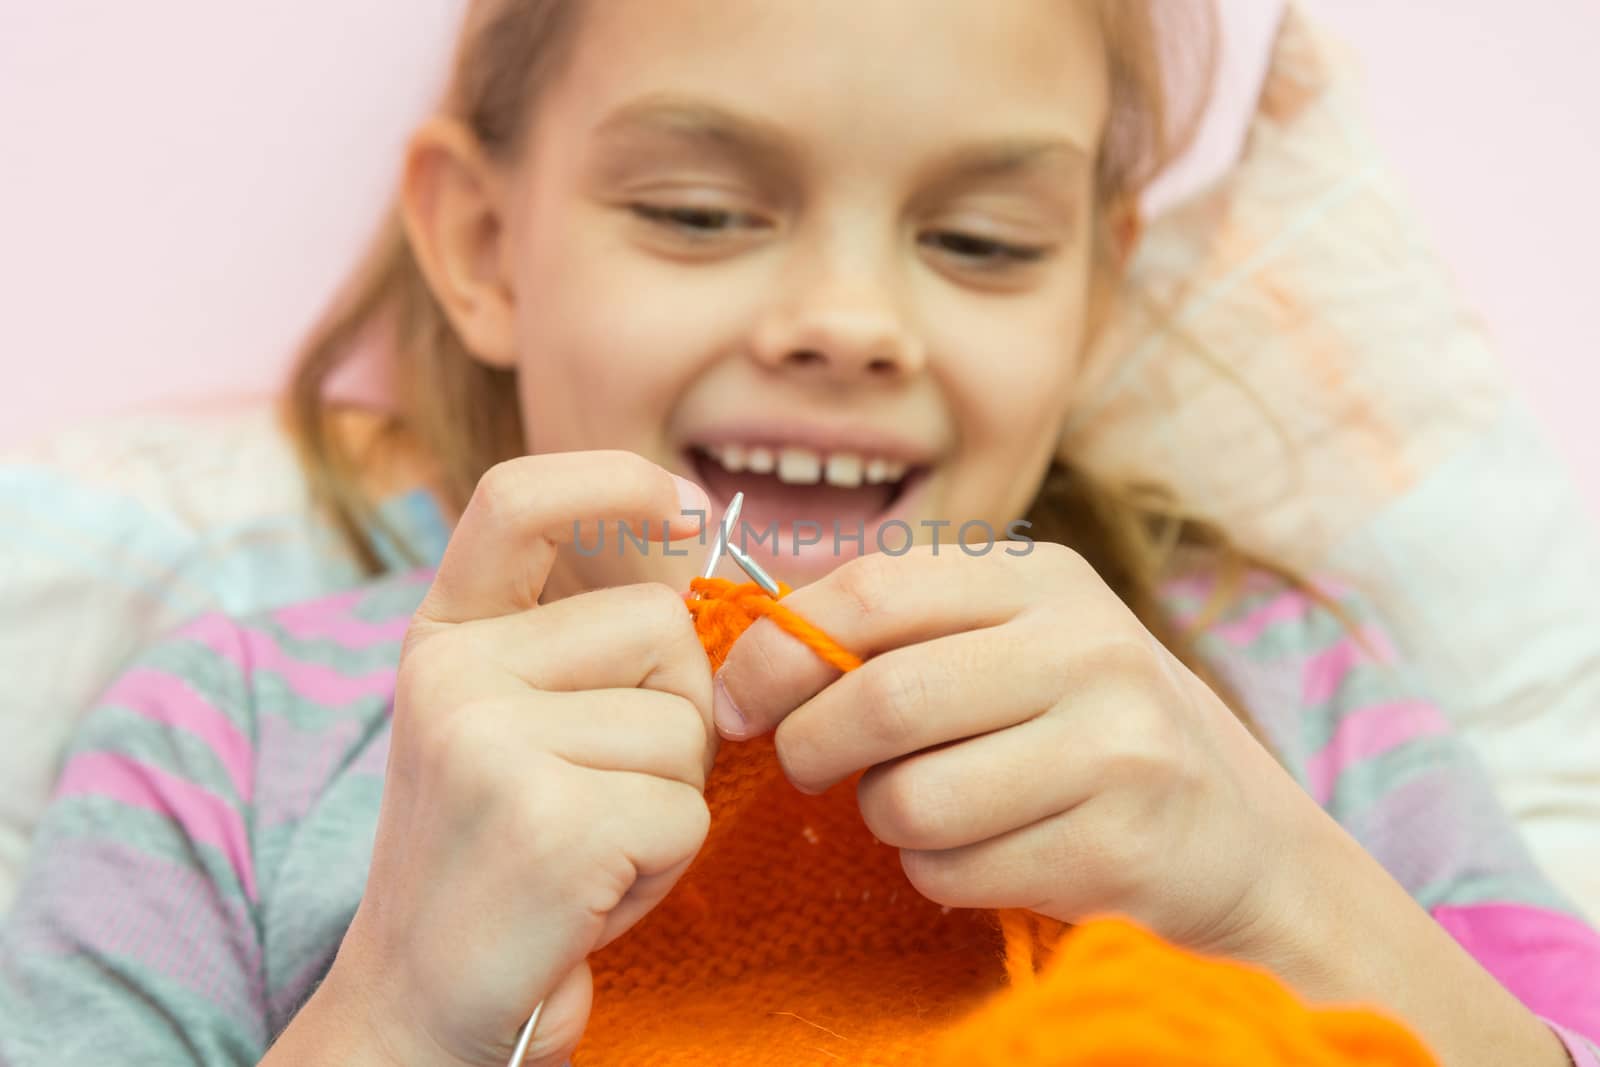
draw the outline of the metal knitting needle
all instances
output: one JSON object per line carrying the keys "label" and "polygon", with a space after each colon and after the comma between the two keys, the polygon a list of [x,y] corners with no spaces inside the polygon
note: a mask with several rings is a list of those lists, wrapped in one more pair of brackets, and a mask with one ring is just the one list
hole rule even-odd
{"label": "metal knitting needle", "polygon": [[[729,538],[742,508],[744,495],[741,491],[732,498],[714,539],[702,577],[712,578],[726,549],[746,572],[773,596],[779,595],[776,584],[752,561],[730,543]],[[522,1067],[544,1005],[542,1000],[535,1008],[522,1029],[508,1063],[508,1067]]]}
{"label": "metal knitting needle", "polygon": [[544,1006],[542,999],[533,1011],[518,1037],[517,1043],[508,1062],[508,1067],[522,1067],[525,1057]]}
{"label": "metal knitting needle", "polygon": [[781,590],[774,579],[750,557],[730,542],[726,547],[727,552],[752,580],[756,582],[770,597],[777,598],[781,596]]}
{"label": "metal knitting needle", "polygon": [[741,511],[744,495],[742,491],[736,493],[729,504],[714,540],[702,577],[708,579],[713,577],[725,549],[731,549],[730,541],[731,533]]}
{"label": "metal knitting needle", "polygon": [[702,577],[712,578],[724,551],[734,559],[746,574],[774,599],[782,594],[779,586],[758,564],[731,541],[732,533],[742,508],[744,495],[742,491],[735,494],[729,505],[712,548],[710,556]]}

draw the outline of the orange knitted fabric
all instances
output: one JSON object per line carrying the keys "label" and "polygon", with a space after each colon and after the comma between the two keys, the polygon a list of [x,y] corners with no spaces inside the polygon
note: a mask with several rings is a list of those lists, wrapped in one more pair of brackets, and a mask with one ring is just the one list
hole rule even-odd
{"label": "orange knitted fabric", "polygon": [[[859,772],[817,798],[801,794],[784,780],[770,737],[721,745],[706,791],[712,826],[699,855],[669,896],[629,932],[590,958],[596,990],[589,1025],[572,1058],[573,1067],[709,1065],[941,1065],[945,1067],[1191,1064],[1423,1067],[1434,1061],[1397,1025],[1365,1013],[1308,1010],[1270,976],[1243,966],[1188,955],[1120,920],[1101,920],[1075,929],[1023,910],[946,909],[919,895],[904,877],[897,850],[874,840],[854,803]],[[861,661],[754,585],[696,578],[687,602],[711,662],[718,667],[745,627],[766,616],[842,671]]]}

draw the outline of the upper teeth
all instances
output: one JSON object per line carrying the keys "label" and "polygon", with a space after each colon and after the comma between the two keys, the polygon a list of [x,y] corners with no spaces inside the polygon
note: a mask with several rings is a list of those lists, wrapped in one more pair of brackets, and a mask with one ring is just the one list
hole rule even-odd
{"label": "upper teeth", "polygon": [[906,463],[875,457],[866,458],[854,452],[833,452],[826,455],[805,448],[787,447],[774,451],[766,447],[729,444],[706,448],[707,453],[729,472],[749,471],[757,473],[775,473],[780,481],[791,484],[815,484],[824,480],[830,485],[849,488],[859,487],[862,483],[877,484],[898,482],[908,470]]}

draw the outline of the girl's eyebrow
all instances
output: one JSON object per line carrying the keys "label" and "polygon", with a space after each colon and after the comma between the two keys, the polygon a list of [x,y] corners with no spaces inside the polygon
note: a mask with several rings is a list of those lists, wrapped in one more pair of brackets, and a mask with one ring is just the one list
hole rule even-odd
{"label": "girl's eyebrow", "polygon": [[744,157],[773,169],[792,169],[799,164],[798,152],[777,126],[759,118],[739,114],[711,102],[675,94],[660,93],[644,96],[614,110],[595,127],[595,137],[602,142],[642,134],[665,135],[711,149]]}
{"label": "girl's eyebrow", "polygon": [[[635,134],[662,134],[736,155],[781,173],[793,173],[799,166],[801,153],[778,125],[757,117],[738,113],[706,100],[668,93],[644,95],[610,113],[595,129],[596,138],[604,140]],[[1019,176],[1060,167],[1069,175],[1088,165],[1092,154],[1079,143],[1060,137],[1024,137],[1020,136],[967,144],[945,153],[929,167],[929,174],[942,181]]]}

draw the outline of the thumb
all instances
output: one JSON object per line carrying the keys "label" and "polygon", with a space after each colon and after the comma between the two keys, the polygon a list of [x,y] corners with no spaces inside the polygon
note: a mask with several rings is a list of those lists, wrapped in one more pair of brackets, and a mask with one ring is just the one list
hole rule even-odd
{"label": "thumb", "polygon": [[[595,522],[622,521],[635,528],[658,525],[678,540],[703,533],[711,503],[702,488],[639,455],[617,450],[538,454],[502,461],[483,475],[453,531],[429,589],[418,609],[418,618],[434,624],[449,624],[521,613],[537,606],[559,545],[574,541],[585,527],[593,532]],[[699,523],[684,520],[698,515]]]}

